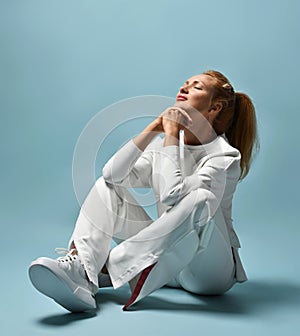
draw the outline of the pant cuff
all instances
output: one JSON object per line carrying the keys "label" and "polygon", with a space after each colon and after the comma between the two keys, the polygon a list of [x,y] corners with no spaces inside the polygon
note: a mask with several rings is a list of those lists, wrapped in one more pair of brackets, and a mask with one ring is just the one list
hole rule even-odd
{"label": "pant cuff", "polygon": [[108,260],[106,264],[107,269],[109,273],[114,289],[116,289],[122,286],[131,280],[144,270],[144,269],[153,264],[157,262],[159,256],[151,255],[149,257],[143,260],[138,264],[132,266],[124,272],[124,269],[122,268],[123,273],[120,276],[120,265],[114,263],[113,260]]}

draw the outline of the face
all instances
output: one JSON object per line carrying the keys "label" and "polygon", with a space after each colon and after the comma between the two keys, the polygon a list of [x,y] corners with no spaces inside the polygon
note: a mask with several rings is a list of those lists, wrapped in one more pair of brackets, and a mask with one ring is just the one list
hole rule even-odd
{"label": "face", "polygon": [[177,101],[184,101],[205,115],[208,111],[212,104],[213,88],[213,78],[207,75],[201,74],[192,77],[188,79],[181,88],[176,98]]}

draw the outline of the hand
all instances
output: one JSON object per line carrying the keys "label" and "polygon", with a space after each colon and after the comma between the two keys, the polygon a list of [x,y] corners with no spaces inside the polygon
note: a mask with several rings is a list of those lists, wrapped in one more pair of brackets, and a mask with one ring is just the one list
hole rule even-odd
{"label": "hand", "polygon": [[169,107],[156,119],[161,125],[163,132],[173,132],[171,131],[178,132],[179,130],[183,130],[192,126],[192,120],[188,113],[181,108],[177,107]]}
{"label": "hand", "polygon": [[160,115],[154,120],[138,135],[134,138],[134,142],[138,148],[139,148],[143,151],[157,134],[158,133],[165,133],[166,135],[170,135],[172,139],[168,136],[165,140],[164,145],[169,144],[173,144],[175,139],[175,145],[176,143],[175,138],[179,137],[179,130],[182,129],[189,128],[192,124],[192,120],[188,114],[182,108],[178,107],[169,107]]}

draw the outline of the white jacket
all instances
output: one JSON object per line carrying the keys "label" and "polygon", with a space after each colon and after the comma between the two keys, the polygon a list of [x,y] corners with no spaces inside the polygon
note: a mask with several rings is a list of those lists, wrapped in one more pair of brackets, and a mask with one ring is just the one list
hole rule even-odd
{"label": "white jacket", "polygon": [[[163,146],[164,138],[160,136],[156,137],[147,147],[144,151],[140,150],[131,139],[113,155],[103,168],[102,173],[105,180],[110,183],[129,188],[152,188],[157,201],[156,203],[158,216],[162,215],[164,211],[173,206],[193,190],[200,189],[211,195],[207,198],[207,208],[201,215],[200,221],[202,227],[217,214],[217,210],[221,209],[228,231],[231,243],[236,269],[236,282],[246,282],[247,277],[238,253],[240,246],[239,240],[232,226],[232,200],[240,174],[240,152],[229,144],[224,134],[207,144],[201,145],[185,145],[181,137],[180,145]],[[207,236],[203,231],[200,237],[200,244],[206,245],[205,240]]]}

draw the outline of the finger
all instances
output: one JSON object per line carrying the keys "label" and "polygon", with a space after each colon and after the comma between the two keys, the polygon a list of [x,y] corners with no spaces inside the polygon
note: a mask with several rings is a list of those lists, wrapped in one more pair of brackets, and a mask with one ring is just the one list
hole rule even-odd
{"label": "finger", "polygon": [[186,111],[182,110],[179,112],[183,113],[181,114],[184,115],[185,119],[186,128],[190,128],[193,124],[193,120],[192,119],[188,114]]}
{"label": "finger", "polygon": [[[185,110],[178,107],[168,107],[161,115],[161,117],[171,121],[175,121],[176,117],[176,115],[179,116],[181,116],[182,119],[183,117],[182,121],[177,120],[177,122],[187,128],[189,128],[192,126],[193,122],[191,118],[187,112]],[[174,118],[175,116],[175,120]]]}
{"label": "finger", "polygon": [[186,116],[189,121],[192,122],[192,120],[188,113],[183,109],[179,108],[175,108],[178,109],[179,113],[180,112],[185,116]]}
{"label": "finger", "polygon": [[179,107],[176,107],[176,111],[180,112],[182,114],[190,120],[192,120],[188,113],[183,109]]}

